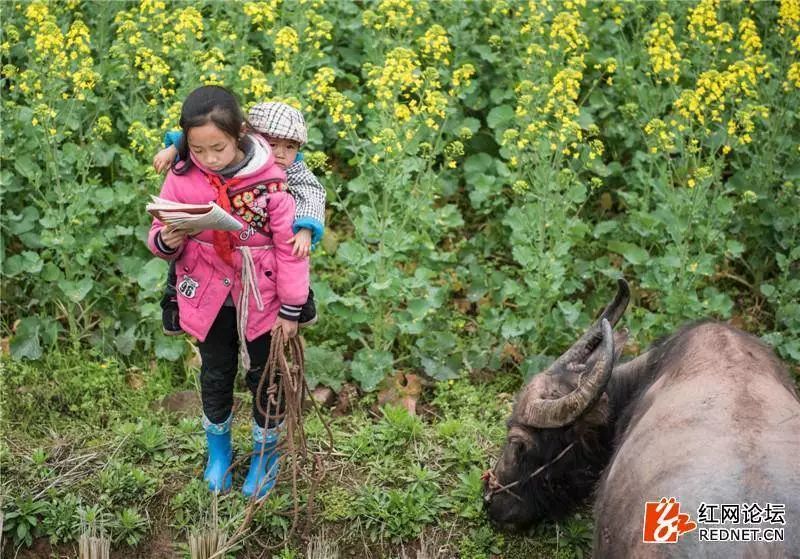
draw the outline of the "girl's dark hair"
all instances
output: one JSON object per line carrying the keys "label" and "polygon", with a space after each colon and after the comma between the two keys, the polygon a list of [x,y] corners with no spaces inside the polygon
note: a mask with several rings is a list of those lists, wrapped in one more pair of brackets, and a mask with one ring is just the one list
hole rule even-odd
{"label": "girl's dark hair", "polygon": [[179,123],[183,133],[181,138],[176,145],[178,153],[178,159],[172,163],[171,169],[173,173],[180,175],[185,174],[192,167],[193,163],[189,155],[188,132],[191,128],[202,126],[210,122],[222,131],[234,138],[239,139],[242,129],[242,124],[247,122],[236,98],[230,91],[223,87],[211,85],[197,88],[188,95],[183,103]]}

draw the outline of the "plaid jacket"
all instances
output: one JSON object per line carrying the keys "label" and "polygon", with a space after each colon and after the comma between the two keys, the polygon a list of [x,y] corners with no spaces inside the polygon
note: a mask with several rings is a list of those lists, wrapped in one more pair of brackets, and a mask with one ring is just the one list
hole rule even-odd
{"label": "plaid jacket", "polygon": [[294,197],[296,204],[296,212],[293,227],[295,233],[301,228],[309,228],[312,232],[312,245],[317,244],[322,237],[324,230],[326,190],[316,177],[307,167],[303,161],[299,160],[295,162],[286,169],[288,191]]}

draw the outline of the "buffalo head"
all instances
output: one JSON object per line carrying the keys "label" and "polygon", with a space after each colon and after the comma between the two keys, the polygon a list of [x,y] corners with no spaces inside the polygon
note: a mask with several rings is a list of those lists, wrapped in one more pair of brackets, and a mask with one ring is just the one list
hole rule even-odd
{"label": "buffalo head", "polygon": [[629,299],[628,284],[620,279],[616,296],[593,326],[545,371],[534,376],[517,398],[508,426],[507,440],[494,470],[487,474],[484,499],[489,517],[499,527],[510,530],[520,530],[541,519],[561,516],[590,493],[609,457],[611,431],[608,427],[608,399],[604,391],[625,340],[625,334],[613,333],[613,327],[623,315]]}

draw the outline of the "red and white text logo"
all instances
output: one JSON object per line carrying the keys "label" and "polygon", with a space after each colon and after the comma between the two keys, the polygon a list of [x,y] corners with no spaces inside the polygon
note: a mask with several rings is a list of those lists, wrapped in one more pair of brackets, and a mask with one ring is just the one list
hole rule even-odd
{"label": "red and white text logo", "polygon": [[698,525],[691,520],[689,514],[680,512],[680,503],[674,498],[663,498],[657,502],[645,502],[645,508],[643,538],[644,543],[675,543],[681,535],[696,529]]}

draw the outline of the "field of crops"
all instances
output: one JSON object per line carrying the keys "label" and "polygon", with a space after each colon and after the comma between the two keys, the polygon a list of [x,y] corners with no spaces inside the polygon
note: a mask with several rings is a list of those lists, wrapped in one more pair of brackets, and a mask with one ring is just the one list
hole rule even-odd
{"label": "field of crops", "polygon": [[[189,2],[59,0],[1,3],[2,169],[2,490],[5,554],[33,557],[69,556],[88,521],[108,534],[119,557],[173,557],[170,542],[185,546],[187,534],[208,522],[209,497],[201,479],[205,450],[199,418],[152,411],[164,396],[196,387],[197,364],[191,340],[162,336],[159,303],[168,265],[150,254],[144,243],[150,222],[143,206],[164,180],[150,166],[165,131],[176,128],[182,99],[200,84],[222,84],[236,93],[245,108],[261,100],[282,100],[301,108],[310,127],[304,157],[328,190],[326,237],[312,255],[312,282],[321,319],[306,335],[309,382],[354,395],[348,412],[332,418],[336,445],[311,532],[349,557],[449,557],[584,556],[592,532],[585,512],[561,524],[544,525],[525,538],[494,533],[480,510],[480,475],[501,443],[513,392],[585,329],[623,275],[632,284],[633,300],[625,319],[635,351],[684,322],[710,315],[762,336],[797,373],[800,342],[800,1],[619,1],[297,0]],[[256,556],[262,542],[282,540],[290,495],[280,487],[236,556]],[[378,394],[399,375],[425,381],[412,395],[419,413],[377,404]],[[239,523],[245,499],[233,493],[220,503],[220,520],[228,530]],[[297,536],[274,556],[304,557],[310,542]],[[309,420],[312,446],[324,439],[321,422]],[[235,433],[243,448],[249,425],[243,418]]]}

